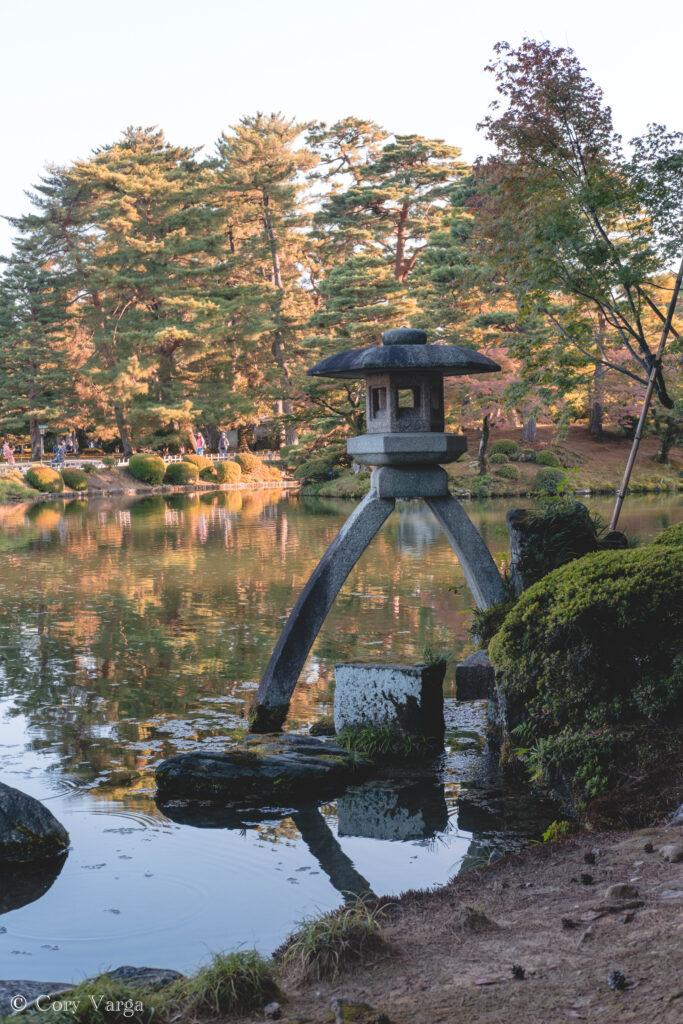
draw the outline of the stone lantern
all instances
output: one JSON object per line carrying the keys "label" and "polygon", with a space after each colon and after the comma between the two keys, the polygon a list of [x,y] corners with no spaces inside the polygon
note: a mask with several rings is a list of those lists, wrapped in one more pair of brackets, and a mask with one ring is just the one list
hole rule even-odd
{"label": "stone lantern", "polygon": [[457,500],[449,493],[447,475],[442,466],[458,459],[468,449],[465,435],[444,433],[444,377],[500,371],[498,364],[475,351],[447,345],[429,345],[424,331],[402,328],[383,333],[382,345],[344,351],[324,359],[307,371],[310,376],[365,379],[367,433],[348,440],[347,451],[357,462],[373,467],[370,491],[342,527],[311,576],[294,607],[276,645],[257,692],[249,717],[251,731],[266,732],[279,729],[287,714],[290,698],[321,625],[347,576],[394,507],[396,499],[421,498],[429,505],[454,549],[479,609],[502,601],[504,593],[501,577],[483,540]]}

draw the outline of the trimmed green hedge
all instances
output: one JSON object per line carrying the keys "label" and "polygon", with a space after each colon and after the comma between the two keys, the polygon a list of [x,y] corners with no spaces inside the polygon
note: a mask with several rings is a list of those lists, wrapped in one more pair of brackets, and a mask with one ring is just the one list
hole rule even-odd
{"label": "trimmed green hedge", "polygon": [[236,455],[235,460],[240,466],[243,475],[247,475],[254,474],[258,475],[262,467],[261,459],[249,453],[245,452],[241,452]]}
{"label": "trimmed green hedge", "polygon": [[25,475],[25,479],[29,485],[44,493],[57,493],[64,490],[64,482],[59,472],[49,466],[36,465],[29,468]]}
{"label": "trimmed green hedge", "polygon": [[536,452],[535,459],[536,464],[548,467],[559,468],[561,465],[560,461],[555,453],[551,451],[545,450],[545,451]]}
{"label": "trimmed green hedge", "polygon": [[535,490],[543,494],[552,495],[556,495],[565,481],[565,474],[561,469],[550,467],[542,467],[537,473],[535,483]]}
{"label": "trimmed green hedge", "polygon": [[195,454],[189,454],[184,456],[183,457],[183,461],[195,465],[199,471],[213,466],[213,461],[209,458]]}
{"label": "trimmed green hedge", "polygon": [[494,471],[494,475],[500,478],[510,480],[515,480],[519,479],[519,472],[517,468],[510,464],[505,464],[503,465],[499,465]]}
{"label": "trimmed green hedge", "polygon": [[663,546],[683,546],[683,521],[667,528],[663,531],[652,541],[652,545]]}
{"label": "trimmed green hedge", "polygon": [[77,491],[84,491],[88,489],[88,484],[87,475],[83,470],[76,468],[64,468],[61,472],[62,479],[67,487]]}
{"label": "trimmed green hedge", "polygon": [[242,469],[239,463],[235,461],[220,461],[215,464],[216,478],[219,483],[235,483],[239,482],[242,476]]}
{"label": "trimmed green hedge", "polygon": [[519,450],[519,446],[514,440],[503,439],[493,443],[490,448],[489,452],[491,456],[499,454],[503,454],[509,457],[518,454]]}
{"label": "trimmed green hedge", "polygon": [[161,484],[163,480],[166,468],[162,458],[154,455],[141,454],[131,456],[129,460],[128,469],[132,476],[141,481],[156,487]]}
{"label": "trimmed green hedge", "polygon": [[560,567],[523,592],[489,645],[490,659],[503,674],[500,690],[511,735],[520,737],[525,747],[532,746],[528,762],[536,778],[552,785],[567,784],[579,800],[603,795],[631,772],[645,771],[652,756],[652,742],[683,715],[683,604],[679,598],[683,583],[683,551],[680,547],[650,546],[643,549],[597,552]]}
{"label": "trimmed green hedge", "polygon": [[184,485],[194,483],[199,479],[199,470],[197,466],[187,461],[180,461],[182,462],[171,463],[167,466],[163,479],[164,483],[175,485]]}
{"label": "trimmed green hedge", "polygon": [[508,455],[502,452],[495,452],[489,457],[489,462],[493,465],[501,465],[509,463],[510,459]]}

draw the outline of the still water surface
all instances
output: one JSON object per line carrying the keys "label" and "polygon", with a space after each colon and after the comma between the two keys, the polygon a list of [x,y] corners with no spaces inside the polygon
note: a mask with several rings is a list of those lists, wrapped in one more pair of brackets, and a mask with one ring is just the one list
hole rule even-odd
{"label": "still water surface", "polygon": [[[351,508],[347,502],[303,501],[277,491],[65,502],[1,509],[0,521],[0,772],[1,780],[45,801],[71,833],[71,850],[55,878],[29,876],[0,889],[0,977],[72,980],[124,963],[193,969],[216,951],[244,947],[273,950],[302,916],[338,905],[344,891],[366,888],[385,894],[442,883],[466,866],[537,835],[555,813],[501,790],[483,744],[483,707],[457,707],[453,698],[453,665],[473,648],[468,632],[472,604],[458,564],[427,508],[411,503],[390,518],[346,583],[320,634],[293,701],[288,728],[302,729],[331,708],[335,660],[420,661],[425,647],[452,654],[446,681],[448,731],[446,756],[433,775],[372,782],[317,810],[260,820],[256,817],[171,821],[154,803],[153,768],[160,759],[181,751],[216,745],[242,726],[244,711],[295,597]],[[645,540],[683,516],[680,498],[629,499],[620,526]],[[502,502],[467,506],[472,518],[500,564],[509,557]],[[590,506],[608,516],[611,502],[603,498]]]}

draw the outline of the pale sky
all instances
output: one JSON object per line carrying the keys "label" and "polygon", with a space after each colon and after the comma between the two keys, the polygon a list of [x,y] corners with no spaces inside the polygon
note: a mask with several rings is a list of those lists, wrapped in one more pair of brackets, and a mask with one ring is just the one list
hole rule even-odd
{"label": "pale sky", "polygon": [[[349,0],[337,3],[319,0],[0,0],[0,88],[4,150],[0,174],[0,215],[18,215],[29,208],[24,192],[38,179],[47,163],[67,164],[116,139],[126,125],[159,125],[173,143],[212,147],[219,134],[246,113],[279,111],[296,119],[333,121],[351,115],[373,119],[390,131],[436,137],[461,147],[467,161],[485,150],[484,140],[475,127],[495,95],[492,76],[483,72],[497,40],[519,43],[524,35],[571,47],[612,106],[616,127],[628,139],[642,132],[651,120],[681,130],[679,42],[683,21],[683,8],[676,4],[629,10],[626,0],[573,0],[567,4],[543,0]],[[10,228],[0,220],[0,254],[10,251]]]}

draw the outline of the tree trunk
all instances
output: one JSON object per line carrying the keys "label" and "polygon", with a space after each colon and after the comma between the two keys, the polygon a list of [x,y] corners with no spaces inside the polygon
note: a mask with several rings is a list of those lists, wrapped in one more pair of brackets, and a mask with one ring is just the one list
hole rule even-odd
{"label": "tree trunk", "polygon": [[534,443],[536,439],[537,422],[535,416],[530,416],[524,423],[522,433],[522,441],[528,443]]}
{"label": "tree trunk", "polygon": [[488,465],[486,453],[487,451],[490,430],[489,425],[489,414],[486,414],[483,419],[477,458],[479,469],[479,474],[484,476],[488,471]]}
{"label": "tree trunk", "polygon": [[134,454],[134,450],[130,433],[128,426],[125,421],[123,410],[120,405],[114,405],[115,418],[121,441],[124,458],[129,458]]}
{"label": "tree trunk", "polygon": [[30,438],[31,446],[31,457],[33,461],[40,461],[41,455],[41,442],[38,419],[32,417],[29,421]]}
{"label": "tree trunk", "polygon": [[603,428],[604,406],[604,379],[607,369],[604,364],[598,363],[595,367],[592,382],[590,400],[589,431],[590,435],[598,439],[602,438]]}
{"label": "tree trunk", "polygon": [[210,423],[204,425],[204,432],[208,448],[211,450],[217,450],[219,434],[219,430],[216,424]]}
{"label": "tree trunk", "polygon": [[249,452],[250,450],[249,442],[253,440],[253,429],[251,425],[237,425],[238,445],[238,451],[245,452]]}

